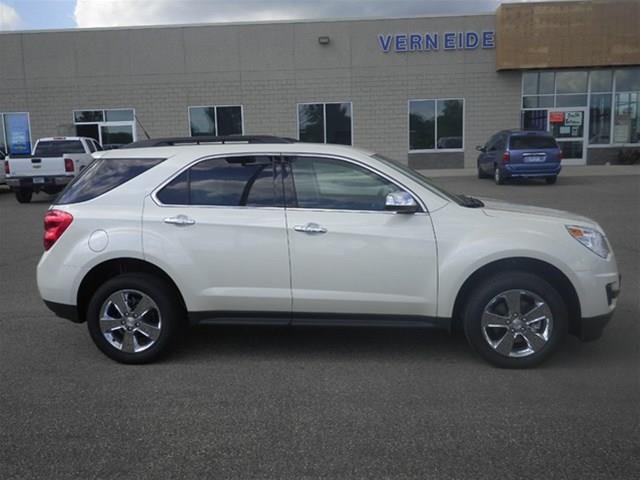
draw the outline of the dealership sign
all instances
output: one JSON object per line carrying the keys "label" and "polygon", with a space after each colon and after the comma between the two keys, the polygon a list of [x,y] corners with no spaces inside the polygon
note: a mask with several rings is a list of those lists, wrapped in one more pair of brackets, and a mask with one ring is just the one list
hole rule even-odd
{"label": "dealership sign", "polygon": [[468,32],[422,33],[412,33],[378,34],[378,46],[385,53],[395,52],[399,53],[419,51],[424,52],[443,50],[474,50],[478,48],[487,49],[491,49],[495,48],[495,31],[485,31],[481,32],[467,31]]}

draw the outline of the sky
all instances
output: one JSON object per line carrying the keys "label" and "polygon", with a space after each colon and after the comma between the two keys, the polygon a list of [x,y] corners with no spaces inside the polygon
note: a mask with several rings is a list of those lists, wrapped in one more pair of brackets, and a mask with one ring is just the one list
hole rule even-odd
{"label": "sky", "polygon": [[390,17],[424,15],[472,13],[492,13],[502,1],[526,1],[522,0],[0,0],[0,30],[16,30],[82,28],[119,26],[251,21],[361,17]]}

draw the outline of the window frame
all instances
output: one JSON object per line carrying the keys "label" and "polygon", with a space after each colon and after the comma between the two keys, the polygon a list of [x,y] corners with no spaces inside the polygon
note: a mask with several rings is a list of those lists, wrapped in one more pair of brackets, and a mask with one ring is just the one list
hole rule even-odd
{"label": "window frame", "polygon": [[[335,145],[354,146],[354,130],[353,126],[354,122],[354,110],[352,101],[311,101],[309,102],[300,102],[296,104],[296,124],[297,140],[300,141],[300,111],[299,107],[303,105],[322,105],[323,109],[323,144],[330,145]],[[327,143],[327,129],[326,127],[327,123],[326,106],[329,104],[350,104],[350,123],[351,143],[347,144]],[[301,142],[304,143],[315,143],[313,142]]]}
{"label": "window frame", "polygon": [[191,109],[198,108],[213,108],[215,113],[215,131],[213,136],[218,136],[218,108],[233,107],[239,107],[241,114],[241,133],[237,135],[245,135],[245,123],[244,108],[244,104],[223,104],[217,105],[193,105],[187,107],[187,136],[193,137],[191,129],[191,114],[190,116]]}
{"label": "window frame", "polygon": [[[307,152],[301,153],[287,152],[281,155],[282,163],[289,166],[288,157],[304,157],[339,161],[353,165],[364,169],[371,174],[381,177],[401,190],[411,194],[418,205],[420,209],[413,214],[427,214],[428,210],[420,197],[411,189],[396,179],[364,163],[352,158],[338,155],[323,153],[311,153]],[[356,213],[379,214],[395,215],[398,212],[382,210],[360,210],[344,209],[316,208],[298,207],[297,194],[294,187],[293,191],[296,206],[286,206],[286,210],[298,211]],[[285,186],[285,205],[289,200],[286,196],[288,191]],[[292,175],[291,170],[288,175]]]}
{"label": "window frame", "polygon": [[[616,99],[616,94],[621,93],[640,93],[640,91],[634,92],[622,91],[618,89],[617,83],[618,71],[623,70],[640,68],[636,66],[620,66],[616,67],[583,69],[588,72],[587,91],[586,93],[587,99],[586,105],[573,107],[556,107],[556,98],[558,95],[556,91],[556,79],[555,74],[563,70],[536,70],[524,71],[521,76],[520,111],[543,110],[549,111],[555,108],[586,108],[585,117],[585,128],[587,135],[584,148],[589,149],[631,147],[638,147],[640,144],[636,143],[618,143],[614,142],[615,111]],[[592,94],[606,94],[610,95],[611,103],[611,107],[609,131],[609,143],[589,143],[589,133],[591,126],[591,98]],[[546,72],[550,71],[554,73],[554,94],[525,95],[524,90],[524,75],[527,73],[534,73]],[[596,90],[592,90],[592,73],[596,71],[604,71],[611,71],[611,86],[609,91]],[[523,107],[524,96],[552,96],[554,99],[552,107]],[[575,94],[559,94],[562,95],[584,95],[581,93]],[[581,71],[573,69],[572,71]]]}
{"label": "window frame", "polygon": [[[78,125],[97,125],[99,139],[93,139],[103,148],[102,127],[130,126],[132,130],[132,143],[138,140],[137,130],[137,118],[136,109],[132,107],[116,107],[112,108],[76,108],[72,109],[71,114],[72,124],[74,128]],[[75,118],[75,113],[84,111],[103,111],[103,121],[77,122]],[[132,112],[132,120],[114,121],[106,121],[107,117],[106,112],[111,111],[117,111],[119,110],[128,110]]]}
{"label": "window frame", "polygon": [[[464,152],[465,148],[466,114],[466,102],[464,97],[444,97],[442,98],[429,98],[409,99],[407,102],[407,137],[408,153],[441,153]],[[438,102],[450,101],[451,100],[462,101],[462,144],[460,148],[438,148]],[[411,149],[410,120],[412,102],[420,102],[422,101],[433,101],[435,114],[434,119],[434,149]]]}

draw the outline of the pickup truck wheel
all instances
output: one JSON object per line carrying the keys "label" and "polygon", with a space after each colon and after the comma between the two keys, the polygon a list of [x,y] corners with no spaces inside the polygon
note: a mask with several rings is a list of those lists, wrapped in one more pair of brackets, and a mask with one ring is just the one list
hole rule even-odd
{"label": "pickup truck wheel", "polygon": [[15,194],[16,198],[19,203],[27,203],[31,202],[33,193],[33,191],[29,189],[20,188],[20,189],[15,190]]}
{"label": "pickup truck wheel", "polygon": [[147,363],[156,360],[168,351],[175,334],[182,313],[174,293],[164,282],[148,274],[122,274],[104,283],[95,293],[90,300],[87,311],[87,321],[90,334],[97,347],[110,358],[122,363],[135,364]]}
{"label": "pickup truck wheel", "polygon": [[535,366],[549,357],[556,349],[568,332],[567,309],[560,295],[553,286],[538,276],[521,272],[507,272],[483,281],[469,297],[464,314],[464,328],[466,337],[473,348],[486,360],[496,366],[506,368],[526,368]]}

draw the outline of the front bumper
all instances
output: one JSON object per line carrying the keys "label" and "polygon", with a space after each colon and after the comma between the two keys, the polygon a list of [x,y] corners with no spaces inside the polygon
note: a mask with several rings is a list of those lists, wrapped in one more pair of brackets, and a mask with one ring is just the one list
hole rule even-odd
{"label": "front bumper", "polygon": [[[35,176],[33,177],[7,177],[6,180],[7,185],[12,188],[38,189],[42,189],[46,187],[57,187],[64,186],[70,182],[73,178],[72,176],[49,176],[39,177]],[[35,183],[33,178],[41,178],[42,182]]]}
{"label": "front bumper", "polygon": [[582,318],[576,325],[577,329],[574,333],[579,339],[585,342],[593,341],[599,339],[602,335],[604,328],[608,324],[614,313],[613,310],[607,314],[594,317]]}
{"label": "front bumper", "polygon": [[68,305],[44,300],[45,305],[57,316],[71,321],[75,323],[83,323],[79,318],[77,306],[73,305]]}

